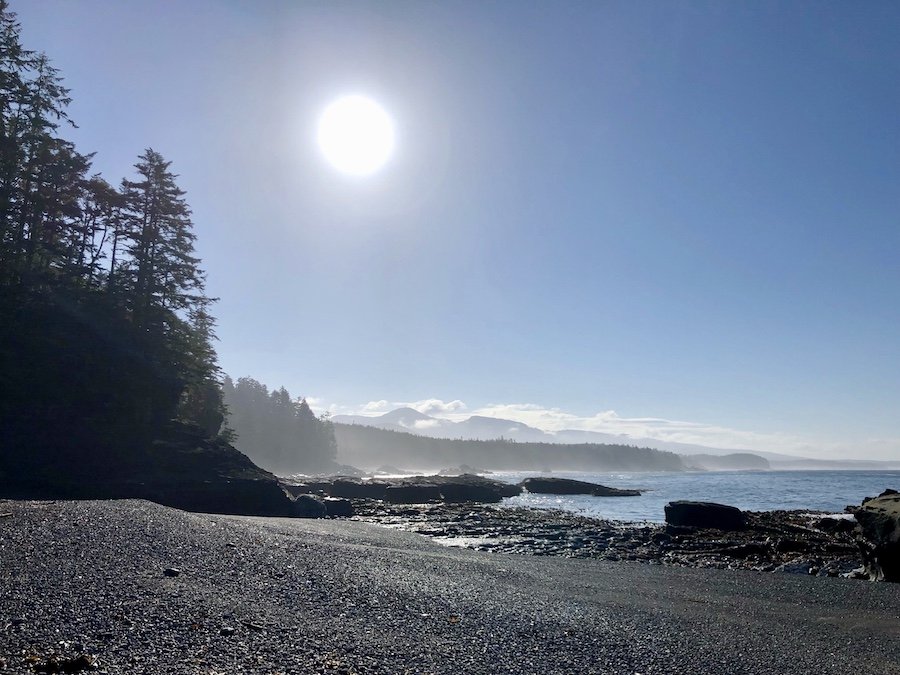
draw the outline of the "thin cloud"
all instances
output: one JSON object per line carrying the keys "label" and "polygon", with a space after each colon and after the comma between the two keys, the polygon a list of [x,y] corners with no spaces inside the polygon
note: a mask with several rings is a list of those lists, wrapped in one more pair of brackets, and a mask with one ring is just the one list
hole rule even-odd
{"label": "thin cloud", "polygon": [[436,416],[459,413],[467,409],[466,404],[459,399],[447,402],[440,399],[432,398],[405,404],[406,406],[414,409],[424,414]]}
{"label": "thin cloud", "polygon": [[589,416],[580,416],[555,408],[548,408],[529,403],[519,404],[492,404],[476,410],[473,414],[514,420],[550,432],[569,430],[591,431],[637,439],[650,439],[667,442],[702,445],[719,448],[768,450],[778,452],[795,452],[810,445],[809,439],[783,434],[766,434],[741,430],[715,425],[653,417],[626,418],[619,415],[613,410],[604,410]]}
{"label": "thin cloud", "polygon": [[[852,443],[829,440],[825,441],[788,433],[766,433],[737,429],[719,425],[649,416],[625,418],[612,409],[602,410],[590,415],[578,415],[559,408],[542,406],[534,403],[494,403],[470,410],[464,402],[458,399],[447,401],[431,398],[412,402],[380,400],[353,407],[329,406],[328,410],[375,416],[400,407],[409,407],[439,419],[459,422],[473,415],[516,421],[550,433],[572,430],[597,432],[617,437],[623,442],[649,440],[665,443],[675,443],[736,450],[765,451],[812,457],[857,457],[888,458],[897,456],[900,445],[900,438],[871,438]],[[441,426],[439,422],[425,421],[416,422],[415,427],[423,430]]]}
{"label": "thin cloud", "polygon": [[365,415],[369,415],[380,414],[389,411],[395,407],[392,403],[386,400],[379,400],[377,401],[371,401],[363,405],[359,413]]}

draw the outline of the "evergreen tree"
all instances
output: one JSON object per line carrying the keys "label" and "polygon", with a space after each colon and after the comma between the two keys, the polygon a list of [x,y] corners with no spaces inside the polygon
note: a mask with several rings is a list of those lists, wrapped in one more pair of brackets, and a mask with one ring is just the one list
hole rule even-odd
{"label": "evergreen tree", "polygon": [[239,378],[235,384],[226,376],[223,391],[228,412],[227,426],[236,436],[235,445],[258,464],[274,472],[283,474],[300,473],[316,473],[333,471],[336,466],[336,445],[332,423],[326,418],[319,418],[312,411],[305,399],[294,400],[284,387],[269,392],[266,386],[249,377]]}
{"label": "evergreen tree", "polygon": [[164,331],[173,312],[187,312],[209,304],[204,292],[205,279],[194,251],[195,236],[192,231],[193,226],[183,192],[175,183],[176,176],[169,170],[170,164],[152,149],[147,149],[135,166],[139,180],[123,180],[123,195],[125,206],[123,225],[128,242],[127,247],[130,257],[122,282],[127,284],[127,295],[136,326],[152,331]]}
{"label": "evergreen tree", "polygon": [[22,48],[18,23],[5,0],[0,0],[0,449],[0,473],[27,475],[45,466],[84,465],[92,457],[94,467],[107,467],[124,457],[147,457],[152,440],[189,423],[188,437],[217,435],[222,426],[224,411],[213,342],[214,323],[194,242],[190,210],[169,166],[159,153],[149,149],[139,158],[135,180],[124,180],[120,191],[90,171],[92,155],[79,153],[73,144],[60,136],[70,98],[58,72],[44,55]]}
{"label": "evergreen tree", "polygon": [[56,136],[59,125],[68,120],[66,109],[71,100],[56,69],[52,67],[45,55],[24,49],[20,41],[20,27],[6,0],[0,0],[0,283],[28,283],[32,271],[50,266],[66,218],[74,217],[77,189],[89,166],[89,157],[77,154],[72,145]]}

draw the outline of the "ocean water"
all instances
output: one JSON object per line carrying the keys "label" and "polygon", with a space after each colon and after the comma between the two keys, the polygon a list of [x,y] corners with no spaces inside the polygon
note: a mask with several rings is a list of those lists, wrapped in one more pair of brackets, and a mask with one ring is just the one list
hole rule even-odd
{"label": "ocean water", "polygon": [[502,505],[560,509],[588,516],[627,522],[664,522],[664,504],[674,500],[708,501],[731,505],[746,510],[760,511],[786,509],[805,509],[838,513],[848,504],[859,505],[864,497],[877,495],[887,488],[900,489],[900,471],[767,471],[761,472],[618,473],[556,472],[547,475],[534,472],[509,472],[489,474],[491,478],[516,483],[529,476],[544,475],[589,481],[613,487],[647,490],[639,497],[604,497],[525,494],[503,500]]}

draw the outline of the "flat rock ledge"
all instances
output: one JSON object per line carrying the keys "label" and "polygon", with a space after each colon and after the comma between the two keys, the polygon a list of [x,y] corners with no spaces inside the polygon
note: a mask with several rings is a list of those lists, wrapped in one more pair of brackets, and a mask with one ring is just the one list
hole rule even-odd
{"label": "flat rock ledge", "polygon": [[530,493],[561,495],[585,495],[605,497],[634,496],[641,496],[640,490],[614,488],[594,483],[570,479],[552,477],[548,478],[543,477],[525,478],[518,485],[521,489]]}
{"label": "flat rock ledge", "polygon": [[614,488],[594,483],[560,478],[528,478],[515,485],[473,474],[464,474],[455,476],[441,475],[423,476],[395,479],[376,478],[367,480],[354,477],[337,476],[333,478],[286,484],[286,488],[293,495],[309,494],[348,499],[363,499],[380,500],[393,504],[458,503],[499,503],[503,498],[517,496],[523,492],[563,495],[587,495],[605,497],[640,496],[641,491]]}
{"label": "flat rock ledge", "polygon": [[625,561],[680,567],[752,570],[766,572],[783,572],[826,577],[869,578],[864,572],[853,521],[804,511],[743,512],[745,525],[741,530],[725,531],[717,528],[614,522],[590,518],[562,511],[515,508],[485,504],[441,504],[402,505],[354,498],[355,519],[410,531],[433,538],[443,544],[488,552]]}

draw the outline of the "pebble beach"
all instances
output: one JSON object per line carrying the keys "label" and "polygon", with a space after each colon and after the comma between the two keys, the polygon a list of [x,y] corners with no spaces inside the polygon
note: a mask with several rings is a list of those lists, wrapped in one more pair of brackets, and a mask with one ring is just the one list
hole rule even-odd
{"label": "pebble beach", "polygon": [[730,570],[677,568],[628,562],[500,554],[443,547],[423,537],[363,522],[222,516],[188,513],[142,501],[6,502],[0,509],[0,672],[210,673],[811,673],[900,673],[900,589],[897,585]]}

